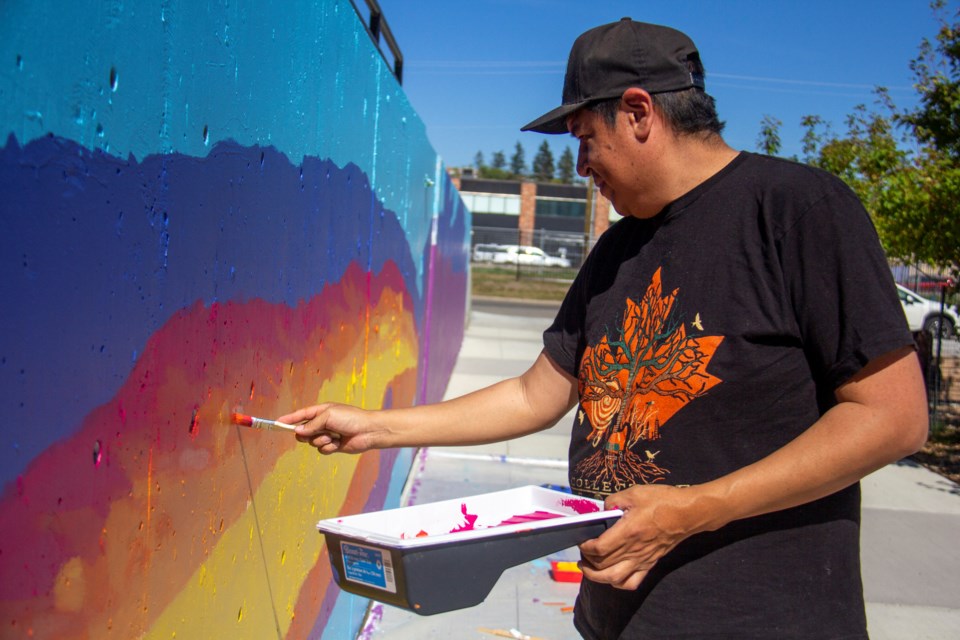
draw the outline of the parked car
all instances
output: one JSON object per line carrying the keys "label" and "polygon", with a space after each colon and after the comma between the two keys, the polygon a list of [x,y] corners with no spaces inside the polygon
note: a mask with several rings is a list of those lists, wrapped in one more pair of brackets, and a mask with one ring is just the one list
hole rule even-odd
{"label": "parked car", "polygon": [[497,257],[507,252],[507,246],[495,244],[476,244],[473,250],[472,260],[476,262],[502,262]]}
{"label": "parked car", "polygon": [[473,252],[473,260],[480,262],[492,262],[496,264],[515,264],[548,267],[559,267],[568,268],[572,265],[569,259],[559,256],[551,256],[538,247],[521,245],[501,245],[477,244]]}
{"label": "parked car", "polygon": [[900,300],[911,331],[916,332],[923,330],[935,335],[939,332],[944,338],[955,336],[960,325],[960,317],[955,307],[945,306],[942,315],[939,302],[934,302],[925,298],[901,285],[897,285]]}
{"label": "parked car", "polygon": [[907,284],[913,287],[914,290],[922,294],[939,297],[942,290],[946,289],[949,290],[953,286],[953,282],[949,277],[921,274],[910,279]]}

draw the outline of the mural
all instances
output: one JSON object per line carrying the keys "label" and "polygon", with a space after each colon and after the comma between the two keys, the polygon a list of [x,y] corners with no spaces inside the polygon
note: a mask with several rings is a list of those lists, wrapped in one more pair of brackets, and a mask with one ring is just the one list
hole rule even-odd
{"label": "mural", "polygon": [[337,589],[315,523],[322,518],[396,505],[411,462],[411,451],[372,452],[358,457],[322,457],[283,433],[251,431],[229,424],[232,411],[270,417],[321,399],[373,408],[409,405],[441,398],[459,349],[465,313],[468,217],[415,113],[376,51],[349,1],[291,2],[280,16],[252,2],[196,3],[169,1],[151,3],[77,2],[53,11],[39,3],[0,4],[0,111],[0,286],[7,309],[0,320],[0,406],[6,418],[0,429],[0,576],[0,619],[4,637],[63,638],[114,637],[353,638],[368,602]]}

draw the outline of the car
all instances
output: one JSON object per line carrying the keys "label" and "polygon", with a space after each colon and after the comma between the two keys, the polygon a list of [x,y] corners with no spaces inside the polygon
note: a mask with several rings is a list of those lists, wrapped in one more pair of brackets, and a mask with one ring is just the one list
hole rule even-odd
{"label": "car", "polygon": [[474,261],[485,261],[497,264],[514,264],[545,267],[555,267],[570,268],[571,264],[570,260],[561,256],[551,256],[538,247],[522,245],[482,245],[478,244],[473,251]]}
{"label": "car", "polygon": [[507,246],[495,244],[476,244],[473,250],[472,259],[475,262],[496,262],[504,260],[498,260],[498,256],[503,256],[507,251]]}
{"label": "car", "polygon": [[953,281],[949,277],[920,274],[910,280],[908,284],[912,284],[914,290],[922,294],[939,297],[941,291],[950,289],[953,285]]}
{"label": "car", "polygon": [[938,333],[945,338],[956,336],[960,321],[956,307],[944,306],[942,314],[939,302],[934,302],[925,298],[901,285],[897,285],[898,294],[908,323],[909,329],[913,332],[926,331],[934,335]]}

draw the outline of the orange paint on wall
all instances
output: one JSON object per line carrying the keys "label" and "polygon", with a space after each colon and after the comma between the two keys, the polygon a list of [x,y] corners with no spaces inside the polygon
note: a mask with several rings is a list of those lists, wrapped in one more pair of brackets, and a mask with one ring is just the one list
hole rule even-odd
{"label": "orange paint on wall", "polygon": [[[372,309],[381,330],[369,334],[387,352],[398,341],[417,354],[416,328],[400,274],[390,263],[372,279],[367,299],[367,275],[353,265],[340,282],[294,308],[256,300],[192,306],[177,313],[151,338],[127,381],[113,400],[90,413],[74,436],[49,448],[28,466],[17,491],[7,491],[0,502],[0,528],[5,532],[0,555],[0,620],[19,633],[31,629],[38,638],[141,637],[181,591],[230,528],[250,507],[250,498],[284,453],[299,445],[286,434],[243,431],[229,424],[229,413],[241,407],[245,413],[270,417],[315,400],[326,380],[355,365],[356,349],[363,348],[365,315]],[[364,503],[378,472],[375,456],[361,458],[357,471],[327,481],[350,484],[345,509]],[[313,622],[330,576],[323,568],[311,572],[298,598],[293,617]],[[377,369],[396,406],[413,401],[416,371]],[[205,575],[203,580],[230,580],[230,575]],[[290,487],[290,491],[321,491],[323,487]],[[364,398],[370,406],[379,406],[384,397]],[[100,443],[99,465],[95,463],[94,443]],[[295,554],[296,540],[282,546]]]}

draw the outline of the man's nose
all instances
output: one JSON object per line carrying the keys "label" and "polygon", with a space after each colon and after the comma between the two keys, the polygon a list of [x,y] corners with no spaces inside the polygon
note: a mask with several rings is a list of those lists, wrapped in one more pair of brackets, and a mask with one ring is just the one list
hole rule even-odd
{"label": "man's nose", "polygon": [[578,153],[576,168],[578,175],[585,178],[588,177],[587,167],[588,159],[588,153],[581,142]]}

